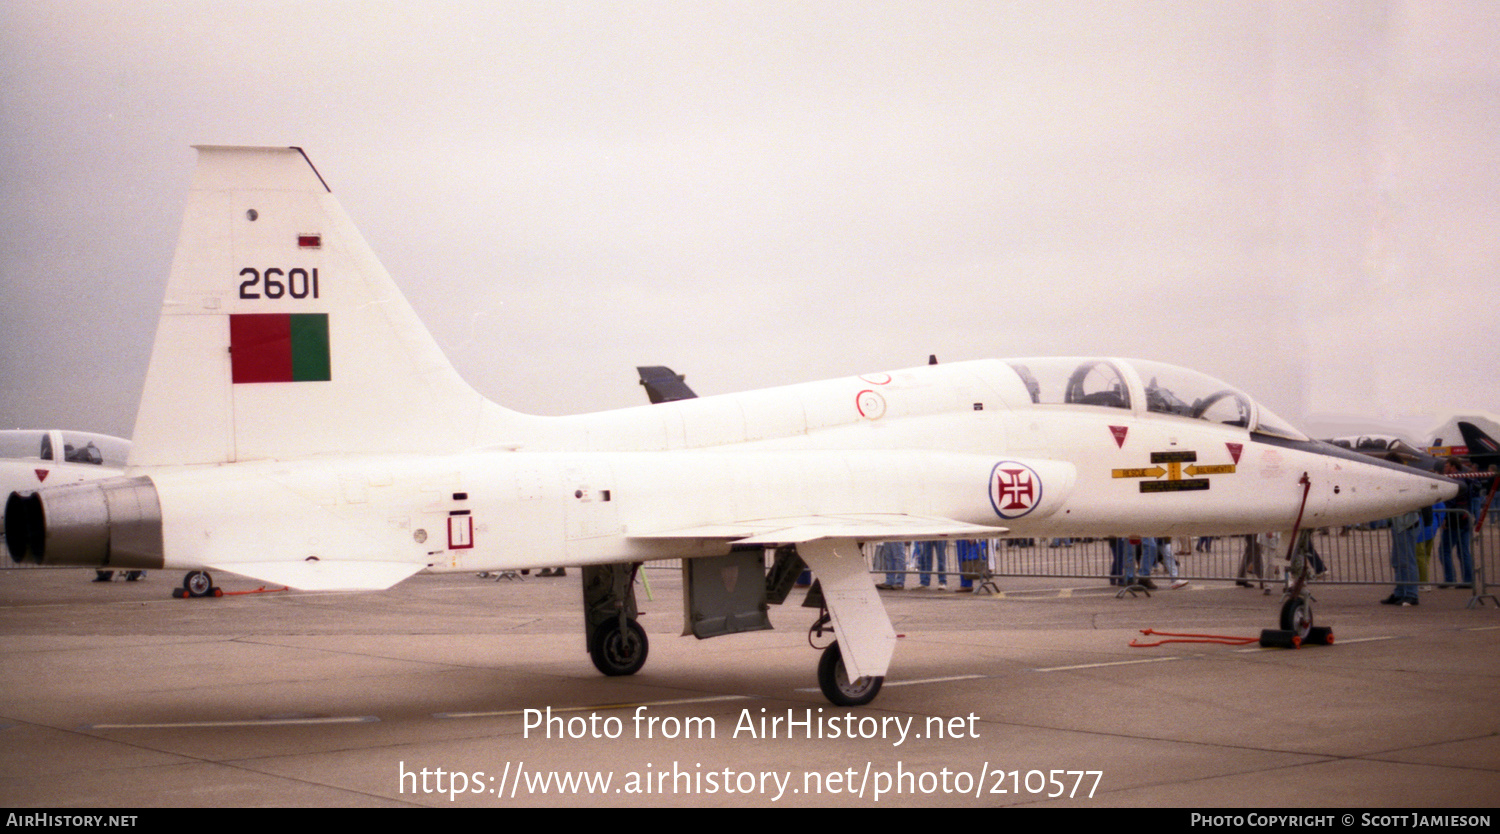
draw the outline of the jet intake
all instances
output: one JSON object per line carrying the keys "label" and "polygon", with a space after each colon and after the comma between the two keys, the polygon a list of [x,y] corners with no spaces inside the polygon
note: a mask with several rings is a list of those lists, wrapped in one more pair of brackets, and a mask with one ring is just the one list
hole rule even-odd
{"label": "jet intake", "polygon": [[144,569],[163,567],[162,515],[156,488],[148,476],[114,478],[48,488],[27,494],[12,493],[6,502],[5,523],[6,546],[14,562],[56,566],[65,565]]}

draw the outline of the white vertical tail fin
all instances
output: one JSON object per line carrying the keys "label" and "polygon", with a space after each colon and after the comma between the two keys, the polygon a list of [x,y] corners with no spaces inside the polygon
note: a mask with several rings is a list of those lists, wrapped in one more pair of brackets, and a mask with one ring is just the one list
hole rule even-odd
{"label": "white vertical tail fin", "polygon": [[301,150],[297,148],[198,147],[199,158],[170,275],[135,428],[131,467],[305,457],[318,453],[444,452],[474,445],[482,413],[498,411],[459,377]]}

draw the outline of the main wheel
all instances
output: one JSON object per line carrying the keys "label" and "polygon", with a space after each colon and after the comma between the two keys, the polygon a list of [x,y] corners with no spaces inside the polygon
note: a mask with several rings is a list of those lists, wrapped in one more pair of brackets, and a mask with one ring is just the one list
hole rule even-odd
{"label": "main wheel", "polygon": [[212,580],[210,574],[204,571],[191,571],[184,577],[183,586],[191,597],[204,597],[210,594],[212,587]]}
{"label": "main wheel", "polygon": [[870,703],[878,693],[883,683],[883,676],[867,676],[851,681],[846,670],[838,643],[834,642],[824,650],[818,666],[818,679],[821,691],[830,702],[839,706],[860,706]]}
{"label": "main wheel", "polygon": [[1281,630],[1293,632],[1301,640],[1306,640],[1309,630],[1313,625],[1313,616],[1311,606],[1305,598],[1296,597],[1286,600],[1282,607],[1280,615],[1280,626]]}
{"label": "main wheel", "polygon": [[597,626],[591,646],[591,658],[597,669],[607,676],[622,676],[634,674],[642,668],[647,658],[649,646],[646,634],[641,626],[633,619],[626,620],[626,629],[622,632],[618,619],[613,617]]}

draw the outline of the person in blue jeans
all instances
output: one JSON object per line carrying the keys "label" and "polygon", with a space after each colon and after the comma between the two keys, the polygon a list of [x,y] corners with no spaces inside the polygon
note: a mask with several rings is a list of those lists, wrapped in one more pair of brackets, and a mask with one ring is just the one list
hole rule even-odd
{"label": "person in blue jeans", "polygon": [[[944,539],[933,541],[922,541],[914,543],[914,553],[917,569],[920,573],[920,587],[925,589],[930,587],[934,569],[939,576],[939,588],[946,591],[946,567],[947,543]],[[934,567],[934,554],[936,558],[936,564]]]}
{"label": "person in blue jeans", "polygon": [[888,541],[880,544],[878,551],[878,560],[880,564],[887,572],[885,576],[885,583],[877,586],[881,590],[893,590],[904,589],[906,564],[906,544],[898,541]]}
{"label": "person in blue jeans", "polygon": [[979,571],[979,564],[974,564],[975,571],[964,570],[966,563],[984,563],[987,568],[989,545],[988,541],[964,539],[956,542],[956,556],[960,570],[960,589],[972,591],[973,581],[973,574]]}
{"label": "person in blue jeans", "polygon": [[1391,530],[1391,562],[1396,584],[1391,596],[1381,601],[1384,605],[1415,606],[1419,604],[1418,591],[1418,577],[1415,548],[1421,518],[1418,512],[1410,512],[1390,519],[1372,524],[1372,528],[1387,527]]}

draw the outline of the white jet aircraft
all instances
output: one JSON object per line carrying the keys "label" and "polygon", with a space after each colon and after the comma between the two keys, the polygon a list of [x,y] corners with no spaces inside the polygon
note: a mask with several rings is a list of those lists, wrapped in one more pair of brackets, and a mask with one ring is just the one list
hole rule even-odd
{"label": "white jet aircraft", "polygon": [[14,491],[121,475],[130,449],[130,441],[120,438],[101,434],[53,429],[49,430],[0,430],[0,495]]}
{"label": "white jet aircraft", "polygon": [[[93,433],[53,429],[49,430],[0,430],[0,495],[8,495],[13,492],[31,490],[43,485],[54,485],[116,477],[123,473],[131,442],[117,437]],[[127,571],[126,576],[134,581],[144,575],[143,571]],[[112,571],[100,570],[97,577],[102,580],[112,579]],[[3,523],[3,508],[0,508],[0,523]]]}
{"label": "white jet aircraft", "polygon": [[384,589],[418,572],[471,572],[567,565],[583,567],[586,638],[595,665],[606,674],[632,674],[646,661],[647,638],[635,619],[633,572],[643,560],[684,558],[689,628],[700,637],[766,627],[764,601],[782,595],[804,560],[820,581],[812,600],[837,637],[819,660],[819,686],[834,704],[858,705],[875,698],[892,657],[895,635],[858,546],[863,542],[951,537],[1235,534],[1354,523],[1395,515],[1452,496],[1457,487],[1441,478],[1311,441],[1243,393],[1203,374],[1160,363],[1103,358],[992,360],[951,363],[568,417],[526,416],[487,401],[457,375],[300,148],[201,147],[139,409],[129,466],[121,477],[10,495],[6,523],[12,558],[49,564],[229,571],[302,589]]}

